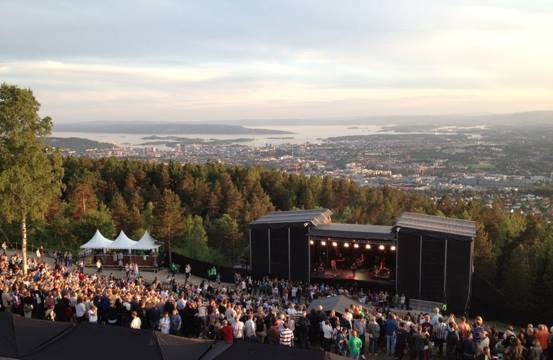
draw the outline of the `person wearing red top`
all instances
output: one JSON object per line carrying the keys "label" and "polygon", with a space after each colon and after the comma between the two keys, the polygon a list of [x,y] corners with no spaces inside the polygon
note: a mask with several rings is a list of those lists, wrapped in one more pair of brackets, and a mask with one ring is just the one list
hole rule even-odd
{"label": "person wearing red top", "polygon": [[232,326],[230,326],[227,320],[223,320],[223,325],[220,330],[223,340],[228,343],[231,344],[233,343],[233,336],[234,334]]}
{"label": "person wearing red top", "polygon": [[543,353],[546,354],[547,352],[550,334],[546,326],[542,324],[538,326],[538,330],[535,335],[535,336],[538,340],[541,346]]}

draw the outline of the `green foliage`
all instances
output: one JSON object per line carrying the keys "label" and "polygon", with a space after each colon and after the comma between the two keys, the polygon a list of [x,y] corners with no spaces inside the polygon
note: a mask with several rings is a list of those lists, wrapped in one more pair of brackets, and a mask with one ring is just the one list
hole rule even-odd
{"label": "green foliage", "polygon": [[218,249],[225,258],[229,259],[228,263],[232,264],[235,263],[238,257],[246,245],[244,239],[244,238],[240,232],[239,227],[235,219],[231,218],[227,213],[213,222],[208,228],[209,239],[208,244],[213,248]]}
{"label": "green foliage", "polygon": [[38,219],[42,218],[51,201],[60,194],[63,174],[61,164],[61,159],[58,153],[48,152],[41,139],[50,133],[52,128],[52,122],[49,117],[41,118],[38,114],[40,106],[30,90],[4,84],[0,85],[0,207],[2,211],[0,215],[8,222],[16,221],[20,222],[21,234],[21,244],[23,249],[24,269],[26,273],[26,242],[27,233],[26,224],[28,219]]}
{"label": "green foliage", "polygon": [[105,236],[109,238],[114,238],[116,234],[114,223],[108,209],[104,206],[102,206],[97,210],[93,209],[88,211],[77,221],[73,223],[72,234],[75,238],[72,248],[76,247],[73,245],[82,245],[82,239],[88,239],[94,234],[97,229]]}
{"label": "green foliage", "polygon": [[153,235],[165,243],[167,252],[169,257],[169,261],[171,264],[171,254],[173,245],[179,246],[182,239],[183,225],[182,211],[181,202],[177,194],[168,189],[166,189],[163,194],[162,200],[156,210],[155,220],[153,232]]}
{"label": "green foliage", "polygon": [[182,245],[175,249],[175,250],[183,255],[196,259],[209,262],[214,262],[218,263],[221,262],[221,257],[219,253],[212,248],[208,247],[208,237],[201,217],[197,215],[187,215],[183,221],[183,238]]}

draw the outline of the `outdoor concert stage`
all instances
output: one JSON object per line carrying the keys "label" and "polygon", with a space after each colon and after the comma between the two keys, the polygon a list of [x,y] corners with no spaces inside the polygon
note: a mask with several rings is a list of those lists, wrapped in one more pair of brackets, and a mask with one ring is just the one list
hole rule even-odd
{"label": "outdoor concert stage", "polygon": [[475,224],[471,221],[410,213],[404,213],[393,226],[367,225],[332,223],[331,218],[332,212],[327,209],[272,212],[250,223],[250,267],[255,277],[271,276],[298,281],[322,281],[330,283],[352,284],[369,288],[394,290],[413,299],[446,302],[451,310],[466,310],[470,299],[473,255],[473,240],[475,236]]}

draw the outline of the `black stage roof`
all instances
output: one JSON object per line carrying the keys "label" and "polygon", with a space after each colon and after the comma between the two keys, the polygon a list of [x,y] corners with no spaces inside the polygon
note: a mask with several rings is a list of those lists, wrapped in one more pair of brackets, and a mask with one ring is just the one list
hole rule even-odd
{"label": "black stage roof", "polygon": [[249,224],[253,226],[259,225],[282,224],[287,224],[308,223],[315,226],[328,223],[330,222],[330,217],[333,213],[329,209],[319,208],[321,209],[303,210],[281,211],[271,212],[252,222]]}
{"label": "black stage roof", "polygon": [[318,209],[282,211],[271,212],[251,222],[250,227],[264,227],[300,225],[305,226],[310,225],[309,234],[314,236],[370,240],[393,240],[395,236],[393,229],[398,228],[408,229],[455,235],[463,238],[472,239],[476,236],[476,226],[474,221],[408,212],[403,213],[397,221],[394,226],[364,225],[353,224],[331,223],[332,210],[323,208]]}
{"label": "black stage roof", "polygon": [[400,228],[403,228],[428,231],[447,234],[452,234],[473,239],[476,235],[476,226],[474,221],[436,216],[407,212],[401,215],[395,225]]}
{"label": "black stage roof", "polygon": [[308,235],[313,236],[332,238],[340,238],[356,240],[394,240],[395,237],[391,226],[369,225],[334,223],[326,224],[311,228]]}

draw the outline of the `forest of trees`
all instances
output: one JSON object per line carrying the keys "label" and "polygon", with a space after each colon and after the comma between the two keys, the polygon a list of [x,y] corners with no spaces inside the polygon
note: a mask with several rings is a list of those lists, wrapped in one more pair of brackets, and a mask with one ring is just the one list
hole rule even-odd
{"label": "forest of trees", "polygon": [[[181,164],[176,162],[163,164],[132,160],[75,158],[68,157],[63,160],[63,193],[51,203],[41,220],[32,220],[29,224],[29,242],[35,246],[42,245],[49,248],[77,250],[79,245],[90,238],[98,227],[106,237],[114,237],[123,229],[131,238],[139,238],[146,229],[165,244],[165,249],[203,260],[229,265],[238,263],[240,256],[248,253],[247,228],[249,222],[270,211],[322,207],[329,208],[334,212],[333,222],[392,224],[403,211],[411,211],[476,220],[478,233],[475,241],[476,271],[503,292],[509,301],[524,306],[547,304],[547,300],[553,298],[553,233],[542,217],[530,214],[505,213],[499,200],[490,207],[478,202],[466,203],[458,199],[446,197],[436,202],[422,195],[389,188],[364,188],[346,179],[297,175],[254,167],[226,166],[213,162],[202,165]],[[18,241],[18,224],[14,223],[1,225],[0,237]]]}

